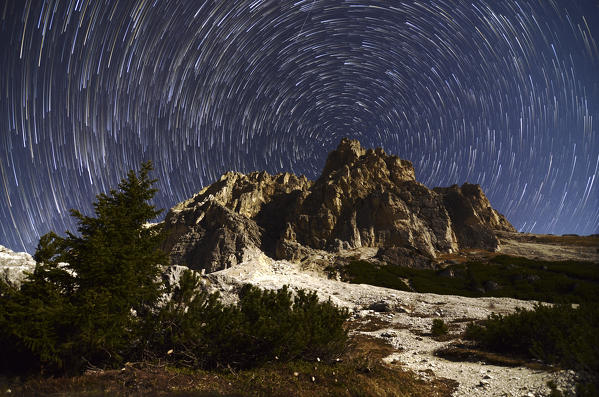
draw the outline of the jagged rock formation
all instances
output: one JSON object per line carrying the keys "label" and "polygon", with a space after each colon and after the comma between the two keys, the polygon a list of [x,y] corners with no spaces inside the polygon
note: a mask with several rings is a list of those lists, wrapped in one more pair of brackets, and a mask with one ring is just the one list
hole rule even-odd
{"label": "jagged rock formation", "polygon": [[502,231],[515,232],[516,230],[507,220],[504,216],[495,211],[479,185],[465,183],[460,188],[457,184],[446,188],[434,188],[433,191],[441,195],[452,222],[454,226],[454,230],[462,246],[472,248],[484,248],[493,247],[496,249],[499,241],[495,231]]}
{"label": "jagged rock formation", "polygon": [[274,237],[281,227],[278,215],[285,211],[286,203],[300,193],[308,190],[312,183],[304,177],[298,177],[288,173],[271,176],[265,172],[255,172],[247,175],[230,172],[221,177],[219,181],[207,187],[190,199],[172,208],[165,218],[166,238],[163,248],[170,253],[171,263],[187,265],[194,269],[205,269],[210,272],[233,266],[242,260],[244,250],[251,248],[264,248]]}
{"label": "jagged rock formation", "polygon": [[258,248],[278,259],[297,260],[310,254],[314,249],[332,251],[362,247],[379,247],[379,259],[402,265],[424,267],[438,254],[452,252],[464,248],[497,249],[498,241],[494,230],[516,231],[506,219],[493,209],[479,186],[467,184],[431,190],[416,181],[412,163],[387,154],[381,148],[365,150],[357,141],[343,139],[336,150],[330,153],[321,176],[315,182],[287,173],[272,176],[264,172],[255,172],[247,175],[231,172],[193,197],[170,210],[165,221],[166,241],[163,247],[169,253],[173,264],[187,265],[194,269],[205,269],[210,272],[226,268],[241,262],[245,250]]}

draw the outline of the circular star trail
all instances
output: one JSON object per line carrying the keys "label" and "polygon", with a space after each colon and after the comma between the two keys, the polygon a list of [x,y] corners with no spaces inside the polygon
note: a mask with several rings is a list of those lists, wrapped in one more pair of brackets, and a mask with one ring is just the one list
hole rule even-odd
{"label": "circular star trail", "polygon": [[365,147],[380,147],[414,163],[418,180],[431,187],[467,182],[480,183],[493,204],[522,232],[597,234],[599,227],[599,47],[599,6],[596,1],[548,0],[395,1],[329,0],[176,1],[172,0],[1,0],[0,9],[0,243],[16,250],[33,250],[41,234],[53,229],[59,233],[76,228],[67,210],[74,207],[88,213],[95,195],[113,188],[127,170],[153,159],[160,191],[155,204],[166,209],[188,197],[229,170],[245,172],[264,169],[271,173],[288,171],[317,178],[327,154],[344,137],[359,139]]}

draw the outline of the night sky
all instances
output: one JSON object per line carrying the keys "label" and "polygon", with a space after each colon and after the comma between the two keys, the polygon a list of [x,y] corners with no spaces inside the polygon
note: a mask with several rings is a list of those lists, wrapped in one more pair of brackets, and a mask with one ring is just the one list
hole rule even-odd
{"label": "night sky", "polygon": [[348,0],[216,0],[0,0],[0,244],[15,250],[32,252],[40,236],[52,229],[60,233],[76,228],[67,210],[74,207],[89,214],[95,194],[114,188],[129,168],[137,169],[143,160],[153,160],[159,181],[156,205],[166,209],[187,198],[229,170],[245,172],[264,169],[271,173],[289,171],[316,179],[328,154],[344,136],[360,140],[365,147],[380,147],[414,163],[417,179],[430,188],[466,182],[480,183],[493,205],[522,232],[596,234],[599,228],[599,6],[598,0],[425,0],[418,1]]}

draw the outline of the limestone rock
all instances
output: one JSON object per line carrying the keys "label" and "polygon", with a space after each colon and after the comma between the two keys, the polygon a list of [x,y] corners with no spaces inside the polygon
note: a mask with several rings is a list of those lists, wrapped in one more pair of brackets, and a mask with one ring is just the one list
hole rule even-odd
{"label": "limestone rock", "polygon": [[479,185],[465,183],[460,188],[457,184],[446,188],[434,188],[435,192],[441,195],[446,208],[451,218],[452,223],[461,248],[479,248],[493,250],[497,250],[500,242],[495,231],[502,231],[515,232],[516,230],[505,217],[492,208],[490,203]]}
{"label": "limestone rock", "polygon": [[[226,174],[217,182],[209,186],[190,199],[179,204],[169,211],[164,222],[166,238],[162,248],[169,253],[172,264],[188,266],[195,270],[205,269],[209,272],[225,269],[240,262],[244,251],[250,248],[259,248],[263,249],[274,247],[276,238],[284,225],[279,215],[284,213],[286,207],[297,194],[307,190],[312,183],[305,178],[286,173],[271,176],[265,172],[255,172],[247,175],[231,172]],[[263,223],[265,227],[259,225]]]}
{"label": "limestone rock", "polygon": [[379,148],[366,150],[361,148],[358,142],[344,139],[328,157],[323,173],[310,189],[309,193],[299,205],[288,226],[289,234],[300,244],[320,249],[338,249],[339,241],[345,242],[347,248],[368,247],[403,247],[424,252],[432,257],[437,252],[450,252],[458,248],[457,241],[452,231],[449,217],[439,196],[415,180],[412,163],[389,155]]}
{"label": "limestone rock", "polygon": [[460,187],[430,189],[416,181],[412,163],[387,154],[381,149],[363,149],[358,141],[343,138],[336,150],[329,154],[322,174],[315,182],[288,173],[273,175],[263,172],[244,174],[229,172],[218,181],[169,211],[164,224],[167,238],[163,248],[170,253],[171,262],[210,272],[233,266],[240,262],[245,250],[256,248],[277,259],[301,260],[317,250],[335,252],[364,247],[379,248],[379,259],[402,266],[429,267],[437,254],[454,252],[461,248],[482,248],[496,250],[498,243],[495,230],[514,230],[507,220],[493,209],[479,186],[466,184]]}
{"label": "limestone rock", "polygon": [[244,251],[249,248],[260,247],[263,231],[253,220],[229,209],[222,205],[214,199],[210,199],[200,205],[175,213],[170,211],[165,221],[167,229],[167,235],[163,248],[170,253],[171,265],[184,265],[194,270],[200,270],[204,269],[209,272],[225,269],[241,262]]}
{"label": "limestone rock", "polygon": [[18,287],[25,278],[25,272],[33,272],[37,264],[30,254],[23,252],[15,252],[0,245],[0,279],[14,286]]}

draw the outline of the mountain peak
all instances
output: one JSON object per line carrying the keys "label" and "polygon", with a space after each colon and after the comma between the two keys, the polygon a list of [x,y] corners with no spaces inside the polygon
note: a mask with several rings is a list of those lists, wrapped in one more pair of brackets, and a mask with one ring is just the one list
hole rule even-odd
{"label": "mountain peak", "polygon": [[493,250],[498,248],[497,230],[515,230],[507,221],[493,209],[479,186],[468,184],[432,190],[416,181],[414,168],[411,162],[386,153],[382,148],[366,149],[356,140],[343,138],[336,149],[329,154],[321,177],[315,182],[290,174],[269,175],[265,173],[228,174],[219,181],[204,189],[192,199],[173,208],[166,217],[165,226],[169,236],[163,248],[170,253],[171,262],[214,271],[241,263],[245,250],[257,248],[275,258],[293,260],[304,258],[312,250],[332,251],[365,247],[378,248],[380,256],[387,262],[415,266],[428,266],[438,254],[454,252],[462,247]]}
{"label": "mountain peak", "polygon": [[351,166],[362,156],[366,154],[366,150],[363,148],[358,140],[351,140],[347,138],[342,138],[337,148],[328,155],[321,177],[324,177],[331,174],[331,173],[340,169],[346,165]]}
{"label": "mountain peak", "polygon": [[415,174],[413,166],[411,162],[392,155],[387,155],[383,149],[379,147],[375,149],[367,149],[363,148],[358,140],[352,140],[347,138],[343,138],[336,149],[329,153],[320,180],[324,180],[333,178],[339,174],[346,174],[361,175],[369,179],[368,183],[380,183],[388,180],[394,183],[409,180],[415,181]]}

